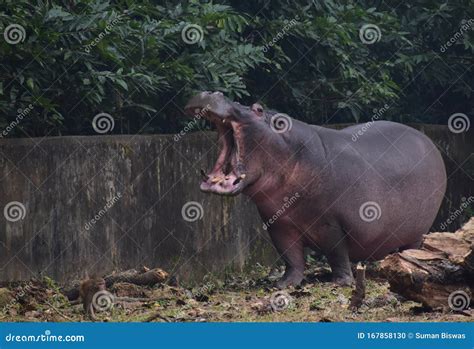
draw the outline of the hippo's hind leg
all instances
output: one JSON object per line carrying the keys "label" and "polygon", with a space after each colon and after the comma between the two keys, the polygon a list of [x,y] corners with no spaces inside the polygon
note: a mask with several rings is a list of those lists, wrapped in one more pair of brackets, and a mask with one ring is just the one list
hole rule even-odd
{"label": "hippo's hind leg", "polygon": [[346,235],[342,228],[337,224],[327,224],[322,227],[316,232],[320,237],[320,241],[324,244],[323,251],[327,258],[332,271],[332,281],[340,285],[351,285],[354,280],[352,272]]}
{"label": "hippo's hind leg", "polygon": [[348,252],[344,242],[340,242],[342,243],[336,247],[330,252],[327,255],[328,261],[332,271],[332,279],[336,284],[343,285],[347,286],[352,284],[354,280],[351,268],[351,265]]}
{"label": "hippo's hind leg", "polygon": [[304,276],[304,268],[305,264],[304,257],[304,251],[303,242],[300,234],[297,229],[290,227],[275,227],[271,226],[269,230],[270,235],[274,245],[282,258],[284,259],[286,267],[283,277],[276,283],[276,287],[282,289],[291,285],[296,286],[300,284]]}

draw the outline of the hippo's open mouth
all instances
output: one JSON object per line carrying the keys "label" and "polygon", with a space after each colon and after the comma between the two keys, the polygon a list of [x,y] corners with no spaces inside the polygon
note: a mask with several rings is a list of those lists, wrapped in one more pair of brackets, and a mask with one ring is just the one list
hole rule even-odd
{"label": "hippo's open mouth", "polygon": [[236,195],[242,192],[246,185],[245,177],[246,179],[245,169],[243,163],[243,157],[244,145],[243,145],[241,128],[238,122],[233,118],[234,108],[233,103],[224,97],[222,93],[218,92],[211,93],[206,91],[197,95],[189,101],[185,108],[186,114],[196,117],[203,117],[215,125],[218,133],[219,153],[218,158],[210,174],[201,169],[201,174],[203,178],[200,187],[202,191],[225,195]]}
{"label": "hippo's open mouth", "polygon": [[204,117],[216,125],[218,134],[219,152],[218,158],[211,172],[207,173],[203,169],[201,172],[203,179],[200,187],[203,192],[210,192],[223,195],[237,195],[243,190],[246,176],[242,159],[243,151],[243,144],[242,144],[238,125],[234,122],[230,121],[225,118],[215,116],[212,112],[205,112]]}

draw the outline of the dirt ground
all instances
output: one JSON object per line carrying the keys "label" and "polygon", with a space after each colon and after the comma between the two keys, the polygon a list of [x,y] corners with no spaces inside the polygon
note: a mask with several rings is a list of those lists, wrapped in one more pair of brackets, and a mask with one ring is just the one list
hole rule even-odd
{"label": "dirt ground", "polygon": [[[369,265],[366,288],[367,294],[363,305],[356,311],[350,309],[349,304],[352,291],[351,287],[341,287],[329,282],[329,268],[321,262],[313,262],[309,266],[305,283],[300,287],[280,291],[272,287],[273,283],[281,274],[281,270],[277,269],[271,271],[259,265],[255,266],[250,273],[230,276],[222,282],[207,276],[201,285],[192,288],[157,285],[153,287],[143,287],[127,283],[117,283],[110,288],[111,302],[103,307],[103,311],[96,312],[97,321],[124,322],[164,321],[169,322],[323,322],[356,321],[473,321],[473,311],[462,314],[423,310],[419,303],[405,300],[389,291],[388,283],[377,276],[377,265]],[[40,281],[11,285],[7,288],[0,288],[0,321],[91,321],[84,314],[81,304],[71,304],[52,280],[46,278]]]}

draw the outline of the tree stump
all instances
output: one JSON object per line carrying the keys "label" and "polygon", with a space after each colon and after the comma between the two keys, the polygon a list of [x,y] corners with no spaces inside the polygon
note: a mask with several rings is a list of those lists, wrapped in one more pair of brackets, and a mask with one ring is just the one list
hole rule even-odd
{"label": "tree stump", "polygon": [[359,309],[361,305],[362,305],[366,295],[366,277],[365,279],[366,266],[359,263],[356,268],[356,280],[355,287],[352,292],[350,303],[350,308],[354,310]]}

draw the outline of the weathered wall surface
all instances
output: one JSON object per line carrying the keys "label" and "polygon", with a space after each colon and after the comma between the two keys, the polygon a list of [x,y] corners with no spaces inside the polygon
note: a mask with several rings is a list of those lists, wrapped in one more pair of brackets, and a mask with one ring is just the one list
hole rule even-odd
{"label": "weathered wall surface", "polygon": [[[193,133],[176,142],[172,136],[111,136],[0,140],[0,206],[1,210],[15,200],[25,206],[25,218],[17,221],[7,220],[4,214],[0,216],[0,281],[20,280],[42,275],[65,281],[92,274],[142,266],[161,267],[177,275],[183,280],[198,280],[207,273],[222,273],[227,269],[237,270],[256,262],[270,264],[276,261],[275,254],[252,203],[246,197],[228,198],[202,194],[199,190],[199,168],[211,168],[216,157],[217,150],[214,133]],[[440,146],[447,163],[449,181],[448,194],[435,226],[435,230],[460,204],[461,197],[473,196],[474,148],[472,133],[452,134],[444,126],[417,125]],[[190,222],[183,219],[182,206],[191,201],[198,202],[202,207],[202,219]],[[454,229],[463,218],[464,212],[449,228]]]}
{"label": "weathered wall surface", "polygon": [[[153,267],[158,266],[189,280],[198,278],[209,272],[223,272],[226,267],[240,268],[253,259],[263,261],[272,248],[266,241],[254,207],[245,196],[233,199],[201,194],[199,190],[200,168],[210,168],[216,156],[217,148],[213,141],[213,134],[192,134],[175,143],[172,136],[122,136],[66,137],[43,139],[0,140],[0,193],[0,209],[12,201],[22,202],[26,209],[25,219],[11,222],[0,216],[0,281],[26,279],[39,274],[47,275],[61,281],[84,276],[84,272],[101,274],[112,270],[146,266]],[[183,219],[181,207],[192,200],[202,204],[202,218],[191,223]],[[110,208],[103,209],[107,202],[114,203]],[[99,218],[96,223],[91,221],[97,214]]]}
{"label": "weathered wall surface", "polygon": [[456,134],[449,131],[447,127],[436,125],[418,125],[412,125],[430,137],[438,147],[442,155],[445,162],[448,179],[448,183],[445,198],[433,226],[432,231],[453,231],[459,228],[469,217],[474,215],[474,128],[472,127],[466,132]]}

